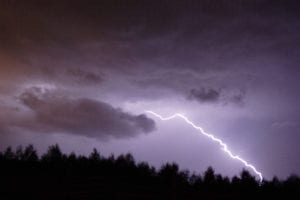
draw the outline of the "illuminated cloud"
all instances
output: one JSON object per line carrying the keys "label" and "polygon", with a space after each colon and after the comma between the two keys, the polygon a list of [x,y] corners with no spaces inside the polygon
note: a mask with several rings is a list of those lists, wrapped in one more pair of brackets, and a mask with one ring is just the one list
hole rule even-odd
{"label": "illuminated cloud", "polygon": [[[145,134],[155,130],[155,125],[154,121],[143,114],[139,115],[133,115],[124,111],[119,108],[115,108],[108,104],[103,102],[85,98],[77,99],[71,99],[67,97],[57,95],[53,92],[43,92],[42,88],[35,87],[29,89],[21,94],[19,98],[23,105],[31,111],[31,112],[21,118],[16,116],[26,112],[20,110],[10,119],[6,119],[6,123],[2,125],[2,130],[8,129],[11,127],[17,127],[28,131],[42,134],[49,133],[60,133],[80,135],[99,139],[124,138],[133,137],[143,133]],[[3,118],[6,116],[0,116]]]}

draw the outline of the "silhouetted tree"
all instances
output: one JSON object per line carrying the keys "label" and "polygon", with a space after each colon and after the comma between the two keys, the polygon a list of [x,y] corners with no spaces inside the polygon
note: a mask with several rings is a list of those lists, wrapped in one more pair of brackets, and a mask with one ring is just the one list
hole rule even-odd
{"label": "silhouetted tree", "polygon": [[204,176],[204,183],[208,185],[211,185],[215,183],[215,178],[216,180],[215,173],[212,167],[211,166],[205,171]]}
{"label": "silhouetted tree", "polygon": [[193,185],[201,185],[203,182],[201,175],[193,174],[189,177],[189,182]]}
{"label": "silhouetted tree", "polygon": [[245,184],[250,187],[251,186],[255,186],[257,185],[257,181],[256,181],[254,176],[251,175],[249,171],[245,170],[244,169],[241,173],[241,182]]}
{"label": "silhouetted tree", "polygon": [[4,159],[9,160],[14,160],[15,158],[15,156],[14,152],[13,152],[11,147],[7,147],[5,151],[4,152]]}
{"label": "silhouetted tree", "polygon": [[155,174],[155,169],[154,167],[150,167],[149,164],[145,162],[142,162],[138,164],[137,167],[137,168],[139,172],[139,174],[146,176],[154,176]]}
{"label": "silhouetted tree", "polygon": [[[284,190],[289,193],[297,194],[298,195],[300,194],[299,185],[300,187],[300,179],[297,175],[293,174],[289,176],[284,182]],[[300,197],[299,195],[298,198],[299,197]]]}
{"label": "silhouetted tree", "polygon": [[247,170],[243,170],[241,173],[240,177],[241,177],[240,181],[240,185],[239,187],[243,194],[246,194],[252,196],[254,191],[256,191],[258,186],[258,182],[254,179],[256,178],[250,174]]}
{"label": "silhouetted tree", "polygon": [[100,158],[100,154],[95,147],[94,149],[93,147],[93,150],[89,157],[90,160],[98,162],[96,161],[100,161],[101,157]]}
{"label": "silhouetted tree", "polygon": [[23,148],[21,145],[17,147],[15,152],[15,156],[17,160],[22,160],[23,152]]}
{"label": "silhouetted tree", "polygon": [[131,167],[135,166],[135,161],[133,157],[130,153],[125,154],[127,155],[119,155],[115,161],[115,164],[120,167]]}
{"label": "silhouetted tree", "polygon": [[280,184],[280,182],[278,178],[276,177],[278,176],[274,176],[271,182],[273,186],[274,185],[275,186],[279,186]]}
{"label": "silhouetted tree", "polygon": [[233,176],[232,179],[232,181],[231,181],[233,185],[239,185],[240,184],[240,180],[237,176]]}
{"label": "silhouetted tree", "polygon": [[36,162],[38,160],[38,156],[37,153],[32,144],[29,144],[25,149],[23,152],[23,154],[21,156],[21,160],[23,161]]}
{"label": "silhouetted tree", "polygon": [[72,162],[75,162],[77,159],[77,157],[75,153],[73,152],[71,152],[68,157],[68,160]]}
{"label": "silhouetted tree", "polygon": [[58,145],[59,144],[55,144],[55,145],[50,146],[48,149],[47,153],[42,156],[42,160],[48,162],[57,162],[62,160],[63,159],[63,155]]}
{"label": "silhouetted tree", "polygon": [[166,163],[168,164],[163,165],[160,170],[159,173],[162,176],[167,178],[175,176],[177,176],[179,169],[178,165],[175,163],[171,163],[173,164]]}

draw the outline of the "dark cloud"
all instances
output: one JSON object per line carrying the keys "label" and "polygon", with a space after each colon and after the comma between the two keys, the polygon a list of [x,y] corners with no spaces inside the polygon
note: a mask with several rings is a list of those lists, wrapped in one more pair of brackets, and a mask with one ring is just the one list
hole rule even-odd
{"label": "dark cloud", "polygon": [[119,138],[126,138],[135,136],[142,133],[149,133],[155,129],[155,125],[154,121],[143,114],[139,115],[133,115],[124,111],[119,108],[115,108],[106,103],[90,99],[72,99],[62,96],[57,95],[51,92],[44,91],[37,87],[28,89],[21,94],[19,98],[23,105],[33,113],[25,115],[23,119],[17,118],[11,118],[12,121],[6,120],[6,123],[1,126],[17,127],[25,129],[32,132],[49,133],[64,133],[81,135],[100,139]]}
{"label": "dark cloud", "polygon": [[[183,1],[164,1],[157,3],[145,0],[139,1],[133,0],[123,1],[97,1],[91,0],[87,2],[79,1],[68,1],[64,0],[57,2],[47,0],[42,3],[30,0],[25,3],[20,1],[2,1],[0,5],[1,17],[0,22],[2,30],[0,34],[1,48],[14,55],[26,59],[31,59],[33,53],[45,57],[53,57],[57,59],[47,59],[60,63],[62,58],[75,60],[79,62],[85,62],[113,64],[115,69],[130,71],[134,68],[133,61],[148,60],[160,62],[160,58],[167,58],[172,68],[184,66],[196,70],[201,70],[209,68],[221,69],[226,67],[228,62],[235,62],[239,60],[232,60],[237,56],[241,56],[245,59],[250,60],[270,50],[274,54],[283,56],[286,51],[293,54],[297,52],[298,46],[294,44],[291,39],[297,37],[296,30],[300,28],[297,22],[299,3],[292,1],[255,1],[243,2],[239,0],[234,0],[229,2],[212,0],[181,2]],[[161,65],[155,65],[150,68],[156,67],[160,69]],[[198,66],[201,60],[205,65]],[[291,37],[282,36],[287,35]]]}
{"label": "dark cloud", "polygon": [[203,88],[203,87],[199,89],[191,89],[188,96],[187,97],[188,100],[195,100],[201,103],[222,103],[223,105],[232,104],[233,104],[241,106],[245,104],[245,97],[246,93],[245,90],[232,91],[232,90],[227,89],[223,89]]}
{"label": "dark cloud", "polygon": [[[190,71],[196,73],[199,77],[203,77],[208,73],[221,74],[231,70],[233,75],[240,71],[239,66],[244,65],[243,70],[267,67],[273,68],[275,62],[281,62],[283,66],[297,67],[299,62],[297,55],[299,47],[294,41],[298,39],[299,21],[298,11],[299,3],[292,1],[271,1],[267,0],[246,2],[238,0],[228,1],[207,0],[201,1],[162,1],[158,3],[145,0],[111,1],[100,1],[90,0],[86,2],[78,0],[72,2],[65,0],[55,2],[47,0],[41,2],[34,0],[30,0],[25,3],[21,1],[0,1],[0,25],[1,29],[0,38],[0,57],[2,65],[0,69],[0,76],[3,80],[8,72],[11,79],[21,77],[28,80],[47,78],[55,82],[77,87],[80,83],[90,85],[102,83],[104,71],[122,73],[123,77],[137,81],[151,79],[156,80],[148,83],[158,87],[157,82],[166,82],[165,77],[158,77],[154,75],[163,73],[168,70],[180,72]],[[181,86],[177,86],[176,82],[187,82],[193,84],[187,88],[196,88],[202,81],[191,81],[185,76],[167,79],[171,90],[181,90]],[[210,81],[213,88],[215,77]],[[217,87],[224,86],[222,82]]]}
{"label": "dark cloud", "polygon": [[189,94],[188,99],[194,100],[194,99],[201,102],[217,102],[220,98],[220,91],[219,91],[212,89],[208,89],[202,88],[198,90],[196,89],[192,89]]}

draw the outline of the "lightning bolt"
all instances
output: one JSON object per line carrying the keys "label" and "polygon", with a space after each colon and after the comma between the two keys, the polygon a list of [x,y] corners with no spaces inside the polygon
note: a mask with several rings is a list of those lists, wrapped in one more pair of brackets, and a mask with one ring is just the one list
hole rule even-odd
{"label": "lightning bolt", "polygon": [[213,135],[206,132],[204,130],[202,127],[196,125],[186,117],[184,115],[177,113],[174,114],[168,117],[163,117],[160,115],[152,111],[144,111],[151,114],[164,121],[173,119],[177,117],[182,119],[187,123],[197,130],[203,135],[209,138],[213,141],[217,143],[221,146],[222,150],[224,150],[226,154],[227,154],[233,159],[240,161],[246,167],[250,169],[259,177],[260,181],[260,184],[263,180],[263,178],[262,173],[257,170],[254,166],[238,156],[233,154],[228,148],[227,144],[222,141],[222,140],[218,138]]}

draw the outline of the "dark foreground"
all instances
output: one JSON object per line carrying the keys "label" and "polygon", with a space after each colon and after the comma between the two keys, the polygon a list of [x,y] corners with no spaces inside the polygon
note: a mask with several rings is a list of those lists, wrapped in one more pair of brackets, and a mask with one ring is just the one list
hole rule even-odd
{"label": "dark foreground", "polygon": [[300,199],[300,178],[296,176],[291,176],[285,180],[279,180],[275,178],[271,181],[264,181],[261,185],[246,171],[242,171],[239,177],[235,177],[231,179],[214,173],[213,169],[210,166],[203,175],[192,175],[187,171],[179,171],[177,164],[167,164],[161,167],[158,171],[151,167],[146,163],[136,163],[130,154],[120,156],[116,158],[112,156],[107,158],[100,156],[96,149],[88,157],[78,156],[74,154],[66,155],[62,154],[57,145],[49,147],[48,152],[39,158],[33,146],[29,145],[25,149],[17,148],[14,152],[11,148],[7,148],[4,152],[0,153],[0,199],[101,199]]}

